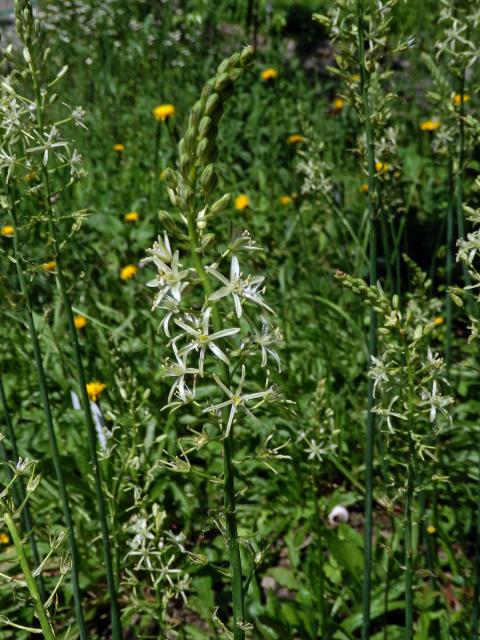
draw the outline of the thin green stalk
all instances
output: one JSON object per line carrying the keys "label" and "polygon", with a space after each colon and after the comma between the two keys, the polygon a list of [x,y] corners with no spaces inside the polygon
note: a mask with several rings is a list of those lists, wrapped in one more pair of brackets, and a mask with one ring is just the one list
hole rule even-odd
{"label": "thin green stalk", "polygon": [[412,506],[413,500],[414,478],[412,459],[412,454],[413,442],[410,436],[408,467],[407,478],[407,486],[405,512],[405,615],[405,640],[413,640],[413,556],[412,533]]}
{"label": "thin green stalk", "polygon": [[317,547],[318,559],[318,605],[321,617],[320,630],[320,637],[323,640],[328,640],[330,635],[327,623],[326,611],[325,590],[324,553],[323,553],[324,538],[323,533],[323,524],[319,507],[318,482],[318,474],[314,474],[313,479],[313,497],[315,504],[316,526]]}
{"label": "thin green stalk", "polygon": [[[15,433],[11,419],[8,405],[1,375],[0,376],[0,400],[3,410],[7,434],[12,448],[13,460],[17,461],[19,457]],[[29,502],[25,502],[22,512],[22,517],[24,528],[29,534],[32,553],[34,563],[38,567],[41,561],[37,546],[35,534],[33,532],[33,521],[28,503]],[[21,476],[17,478],[17,483],[12,486],[12,494],[14,502],[17,507],[25,500],[26,495],[24,482]],[[46,592],[42,574],[37,577],[38,586],[42,601],[46,601]],[[0,443],[0,450],[3,458],[7,464],[11,459],[2,441]],[[7,467],[10,479],[13,479],[14,475],[8,464]]]}
{"label": "thin green stalk", "polygon": [[[234,427],[233,423],[229,434],[223,441],[224,475],[224,509],[226,521],[227,541],[232,578],[232,603],[234,623],[234,640],[245,640],[245,632],[237,623],[243,624],[245,619],[244,602],[243,576],[237,525],[235,491],[235,478],[233,462],[234,452]],[[205,270],[198,249],[194,210],[192,209],[188,218],[188,232],[192,259],[203,286],[206,298],[211,295],[213,291],[208,275]],[[213,304],[212,316],[215,332],[223,330],[223,323],[217,306]],[[222,363],[222,368],[225,381],[228,385],[230,377],[228,367]]]}
{"label": "thin green stalk", "polygon": [[[368,387],[367,420],[365,439],[365,516],[364,539],[364,569],[362,595],[362,640],[368,640],[370,636],[371,594],[371,579],[373,532],[373,462],[374,454],[375,422],[373,390],[373,378],[368,378]],[[378,194],[376,188],[375,171],[374,144],[367,82],[368,78],[365,63],[363,0],[357,0],[358,34],[358,45],[360,76],[360,88],[364,114],[368,172],[368,205],[370,225],[369,278],[370,285],[376,285],[377,279],[377,256],[376,225],[378,201]],[[368,347],[369,363],[372,356],[376,355],[377,347],[377,315],[373,308],[370,313],[370,321]]]}
{"label": "thin green stalk", "polygon": [[450,156],[448,164],[448,194],[447,217],[447,248],[446,263],[446,296],[445,300],[446,328],[445,358],[447,373],[450,369],[451,363],[452,330],[453,304],[449,291],[453,280],[453,257],[454,251],[453,228],[453,162]]}
{"label": "thin green stalk", "polygon": [[20,232],[16,212],[16,205],[12,190],[9,185],[9,194],[12,218],[14,222],[15,230],[13,237],[15,263],[21,291],[24,301],[28,328],[33,350],[43,408],[53,463],[59,487],[59,492],[72,555],[72,585],[75,609],[81,638],[86,640],[87,637],[82,608],[79,584],[79,559],[67,489],[65,484],[57,441],[54,428],[45,373],[38,336],[35,325],[29,291],[23,270],[19,242],[19,236]]}
{"label": "thin green stalk", "polygon": [[472,614],[472,640],[479,640],[480,604],[480,445],[478,448],[478,457],[479,461],[478,465],[477,494],[476,525],[476,533],[475,578],[474,596]]}
{"label": "thin green stalk", "polygon": [[404,526],[405,526],[405,570],[405,640],[413,640],[413,616],[414,612],[413,599],[413,593],[414,555],[412,531],[413,527],[412,520],[413,500],[415,481],[415,474],[413,454],[414,454],[414,442],[412,437],[412,433],[414,417],[413,397],[415,385],[414,376],[407,342],[404,337],[405,364],[406,364],[408,380],[408,434],[409,438],[407,468],[407,482],[405,512]]}
{"label": "thin green stalk", "polygon": [[[86,381],[72,306],[63,270],[63,261],[59,246],[54,214],[51,202],[51,192],[47,165],[42,164],[42,178],[45,210],[48,220],[48,227],[54,256],[56,264],[56,275],[67,320],[67,328],[72,346],[77,377],[78,389],[87,429],[87,437],[90,459],[95,485],[95,490],[99,516],[107,581],[107,586],[110,599],[112,634],[112,640],[122,640],[122,629],[117,594],[117,589],[114,578],[112,556],[103,487],[97,452],[97,436],[91,412],[90,403],[86,387]],[[38,72],[35,65],[35,52],[30,50],[30,66],[35,98],[37,123],[41,131],[43,131],[43,105],[38,78]],[[81,637],[86,639],[86,635]]]}
{"label": "thin green stalk", "polygon": [[27,559],[19,533],[13,518],[10,513],[5,512],[3,516],[16,550],[17,556],[19,560],[30,595],[32,599],[34,608],[40,624],[45,640],[55,640],[56,637],[54,632],[47,612],[45,608]]}

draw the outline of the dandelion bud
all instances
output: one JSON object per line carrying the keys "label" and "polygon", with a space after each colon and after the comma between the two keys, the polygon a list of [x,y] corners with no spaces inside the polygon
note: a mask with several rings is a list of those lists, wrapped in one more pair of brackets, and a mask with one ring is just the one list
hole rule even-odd
{"label": "dandelion bud", "polygon": [[231,201],[231,194],[225,194],[218,200],[212,205],[210,209],[212,214],[218,214],[225,210],[229,205]]}
{"label": "dandelion bud", "polygon": [[331,527],[336,527],[341,523],[345,523],[349,521],[349,513],[347,509],[340,505],[336,505],[332,510],[328,516],[328,521]]}

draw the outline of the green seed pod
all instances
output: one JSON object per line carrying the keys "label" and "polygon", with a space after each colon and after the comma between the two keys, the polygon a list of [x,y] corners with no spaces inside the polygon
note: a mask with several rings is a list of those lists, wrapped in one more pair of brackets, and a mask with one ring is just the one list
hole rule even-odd
{"label": "green seed pod", "polygon": [[237,53],[232,54],[228,60],[229,62],[229,68],[232,69],[238,66],[240,62],[240,53],[236,52]]}
{"label": "green seed pod", "polygon": [[231,194],[225,194],[210,207],[210,210],[212,214],[218,214],[225,210],[229,205],[231,201]]}
{"label": "green seed pod", "polygon": [[201,120],[199,126],[199,135],[202,137],[207,137],[210,130],[213,124],[214,124],[212,120],[209,116],[204,116]]}

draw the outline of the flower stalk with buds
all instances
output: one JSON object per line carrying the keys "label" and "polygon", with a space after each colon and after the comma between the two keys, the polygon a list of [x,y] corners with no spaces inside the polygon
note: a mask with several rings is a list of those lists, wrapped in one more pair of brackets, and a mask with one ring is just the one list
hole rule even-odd
{"label": "flower stalk with buds", "polygon": [[[217,156],[217,126],[227,99],[232,93],[234,83],[240,76],[254,54],[251,46],[221,62],[215,76],[205,84],[200,98],[193,106],[185,134],[179,143],[179,169],[169,169],[165,177],[171,202],[178,210],[177,214],[165,214],[173,225],[183,224],[186,230],[185,239],[189,253],[182,256],[179,249],[173,251],[166,233],[149,251],[146,260],[153,263],[158,271],[156,278],[147,284],[159,289],[152,305],[168,311],[162,324],[173,353],[173,363],[167,362],[165,377],[175,377],[166,406],[178,411],[185,405],[197,407],[203,420],[217,425],[223,445],[223,470],[225,535],[231,571],[234,640],[244,640],[246,628],[244,602],[245,590],[237,522],[234,464],[235,429],[243,415],[251,419],[261,406],[276,399],[275,389],[266,380],[263,388],[250,389],[249,372],[266,369],[270,358],[278,366],[279,360],[274,347],[280,336],[263,316],[261,331],[250,311],[272,312],[264,301],[264,276],[244,275],[238,257],[256,248],[247,233],[233,235],[226,248],[217,249],[218,242],[213,232],[206,233],[213,220],[225,213],[231,198],[227,193],[210,204],[209,200],[218,182],[215,164]],[[222,273],[226,258],[230,258],[228,268],[229,278]],[[199,446],[203,446],[210,440],[205,433]],[[215,399],[210,397],[213,382]],[[184,266],[189,259],[191,267]]]}
{"label": "flower stalk with buds", "polygon": [[[55,156],[68,148],[68,143],[59,139],[59,123],[49,126],[46,119],[46,111],[50,105],[48,89],[41,86],[40,68],[49,50],[44,50],[42,35],[38,21],[34,19],[30,0],[15,0],[15,16],[17,33],[24,47],[23,54],[34,97],[34,119],[30,127],[30,139],[36,139],[41,143],[27,148],[33,165],[37,153],[41,152],[40,160],[38,169],[42,179],[42,191],[44,211],[46,217],[53,255],[56,265],[55,272],[67,320],[67,326],[73,350],[79,394],[84,414],[91,465],[94,477],[97,503],[99,515],[111,608],[112,636],[113,640],[120,640],[122,631],[114,577],[106,509],[97,451],[97,437],[86,387],[86,381],[72,306],[63,267],[63,256],[54,206],[51,179],[57,167],[50,165]],[[77,598],[77,612],[82,638],[86,638],[86,632],[82,619],[81,608]],[[65,73],[66,69],[58,73],[54,83]],[[68,160],[74,170],[73,155]],[[67,525],[73,532],[73,526],[71,522]]]}

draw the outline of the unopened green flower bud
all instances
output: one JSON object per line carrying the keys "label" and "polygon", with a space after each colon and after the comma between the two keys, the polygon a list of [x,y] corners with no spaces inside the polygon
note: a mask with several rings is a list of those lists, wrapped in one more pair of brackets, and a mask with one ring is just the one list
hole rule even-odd
{"label": "unopened green flower bud", "polygon": [[223,92],[224,89],[228,86],[232,84],[229,74],[225,73],[223,73],[218,76],[215,83],[215,87],[214,87],[216,92]]}
{"label": "unopened green flower bud", "polygon": [[211,206],[210,210],[212,214],[218,214],[225,210],[229,205],[231,201],[231,194],[225,194]]}
{"label": "unopened green flower bud", "polygon": [[211,163],[205,167],[201,174],[200,179],[200,183],[203,188],[207,189],[210,183],[215,176],[215,167],[213,163]]}
{"label": "unopened green flower bud", "polygon": [[234,68],[229,74],[229,76],[231,80],[233,83],[237,82],[241,75],[242,75],[243,71],[241,68]]}
{"label": "unopened green flower bud", "polygon": [[207,116],[211,115],[217,108],[220,103],[221,105],[220,98],[220,97],[218,93],[212,93],[209,97],[206,102],[204,111]]}
{"label": "unopened green flower bud", "polygon": [[213,123],[212,119],[208,116],[204,116],[201,120],[199,126],[199,135],[202,137],[206,137],[211,128]]}
{"label": "unopened green flower bud", "polygon": [[202,90],[201,95],[201,99],[205,105],[206,100],[207,100],[214,90],[215,84],[215,78],[213,78],[208,81],[205,84]]}
{"label": "unopened green flower bud", "polygon": [[255,52],[255,48],[253,46],[249,45],[245,47],[244,48],[240,55],[240,63],[243,67],[244,66],[250,63],[253,57]]}
{"label": "unopened green flower bud", "polygon": [[178,180],[176,174],[171,168],[167,168],[164,173],[164,179],[167,185],[170,189],[176,189],[178,185]]}

